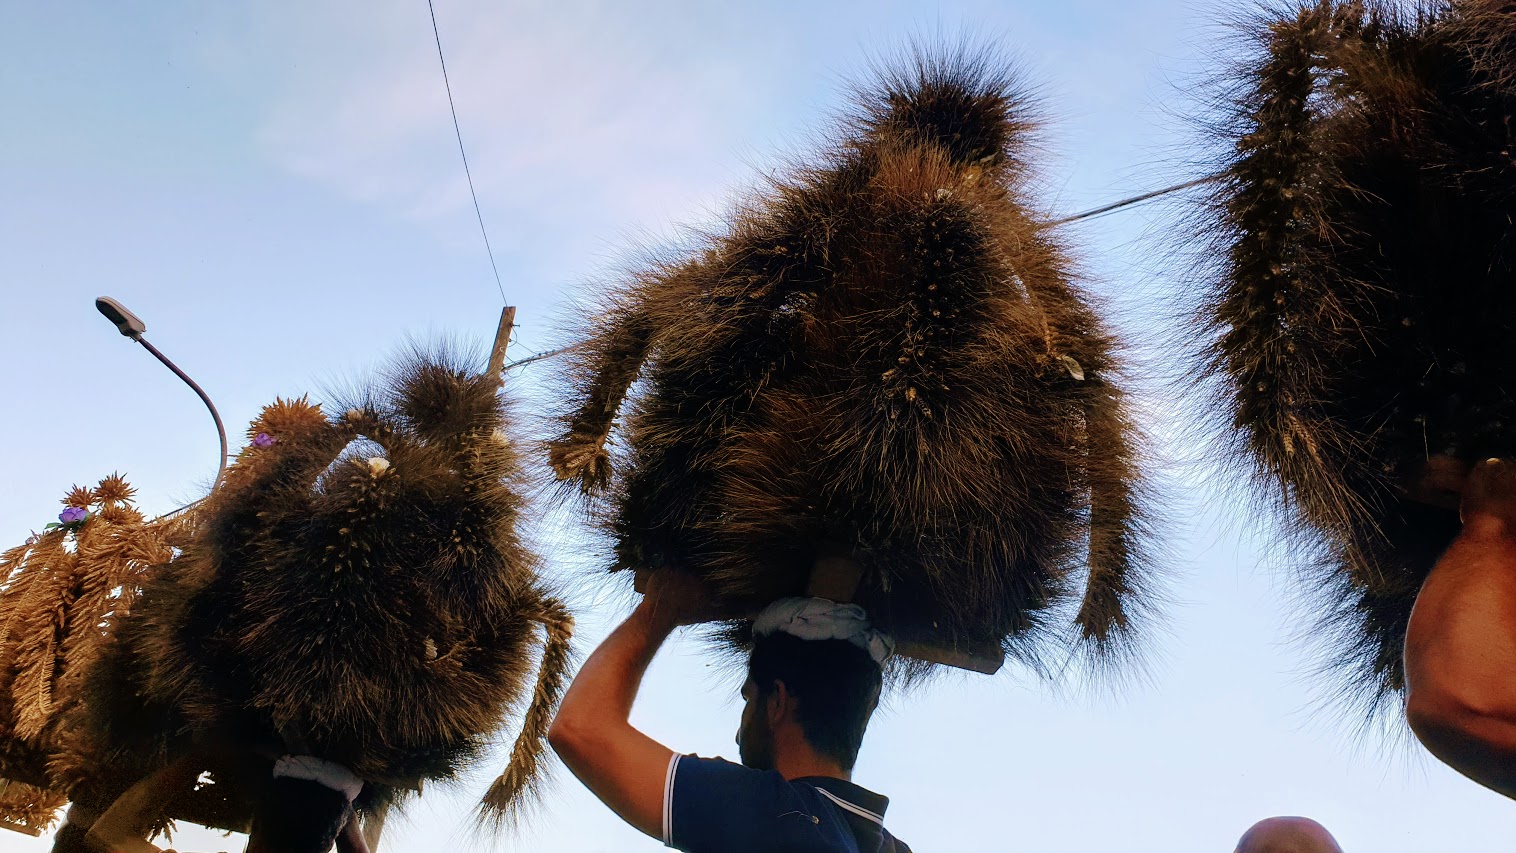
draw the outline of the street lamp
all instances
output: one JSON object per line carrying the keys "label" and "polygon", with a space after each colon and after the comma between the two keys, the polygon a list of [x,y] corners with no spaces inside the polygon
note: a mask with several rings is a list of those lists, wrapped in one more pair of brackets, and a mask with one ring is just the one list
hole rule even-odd
{"label": "street lamp", "polygon": [[147,328],[142,321],[117,301],[109,297],[101,296],[95,300],[96,308],[117,327],[121,334],[140,344],[188,385],[203,401],[214,420],[220,442],[220,460],[215,483],[212,488],[219,484],[223,476],[228,455],[227,439],[222,421],[214,405],[204,390],[175,364],[143,337]]}

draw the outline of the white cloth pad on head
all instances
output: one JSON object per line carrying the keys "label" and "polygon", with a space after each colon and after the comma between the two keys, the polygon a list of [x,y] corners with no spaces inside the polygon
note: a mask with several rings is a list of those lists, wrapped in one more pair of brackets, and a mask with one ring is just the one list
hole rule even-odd
{"label": "white cloth pad on head", "polygon": [[781,631],[805,640],[844,640],[866,651],[875,662],[882,666],[894,654],[894,641],[886,635],[873,629],[864,610],[856,604],[843,604],[820,598],[796,597],[778,600],[764,609],[753,622],[753,634],[760,637]]}
{"label": "white cloth pad on head", "polygon": [[277,759],[272,773],[275,778],[289,778],[313,781],[345,795],[349,802],[353,801],[363,788],[363,781],[344,766],[312,756],[287,756]]}

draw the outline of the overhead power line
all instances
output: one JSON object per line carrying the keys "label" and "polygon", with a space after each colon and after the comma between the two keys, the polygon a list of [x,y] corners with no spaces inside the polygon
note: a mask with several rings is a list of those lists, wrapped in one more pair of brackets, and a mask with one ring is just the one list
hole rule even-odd
{"label": "overhead power line", "polygon": [[488,235],[472,178],[451,89],[434,8],[432,0],[427,0],[446,92],[459,149],[471,197],[494,277],[503,302],[507,301],[504,293],[503,286]]}
{"label": "overhead power line", "polygon": [[[1062,225],[1096,217],[1107,213],[1173,193],[1205,184],[1223,178],[1226,173],[1218,173],[1127,198],[1049,222],[1048,226]],[[558,356],[576,349],[581,345],[577,344],[541,352],[506,364],[503,370],[509,370]]]}
{"label": "overhead power line", "polygon": [[1084,220],[1169,194],[1202,185],[1223,178],[1226,173],[1217,173],[1204,177],[1134,196],[1107,204],[1047,223],[1050,227]]}
{"label": "overhead power line", "polygon": [[579,345],[571,345],[539,353],[509,363],[505,365],[504,370],[509,370],[563,354],[578,348]]}

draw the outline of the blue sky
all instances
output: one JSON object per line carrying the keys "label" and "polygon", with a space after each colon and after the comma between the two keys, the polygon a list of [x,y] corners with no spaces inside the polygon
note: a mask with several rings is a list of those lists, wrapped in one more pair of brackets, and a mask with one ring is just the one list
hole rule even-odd
{"label": "blue sky", "polygon": [[[94,296],[113,294],[146,320],[150,338],[208,388],[235,436],[263,402],[364,373],[410,336],[445,334],[486,343],[501,305],[463,181],[424,1],[5,5],[0,6],[0,361],[0,539],[10,544],[53,518],[64,488],[122,470],[140,489],[145,508],[160,512],[197,495],[214,472],[215,435],[195,396],[93,312]],[[571,295],[610,272],[631,247],[710,221],[735,193],[812,142],[869,56],[891,51],[914,34],[973,32],[1018,53],[1047,98],[1046,209],[1064,214],[1184,177],[1185,127],[1176,120],[1224,3],[1124,2],[492,2],[437,0],[437,9],[462,126],[508,299],[519,308],[518,357],[554,343]],[[954,674],[891,702],[872,727],[855,778],[893,798],[889,825],[921,851],[1227,851],[1250,822],[1272,814],[1308,814],[1328,825],[1348,851],[1507,851],[1514,804],[1471,784],[1396,737],[1363,732],[1319,706],[1327,694],[1301,644],[1289,574],[1264,560],[1273,539],[1257,517],[1225,499],[1184,430],[1183,411],[1148,382],[1141,402],[1175,500],[1164,535],[1172,556],[1174,605],[1152,643],[1150,677],[1118,694],[1051,687],[1011,668],[994,678]],[[465,813],[495,768],[452,788],[431,790],[388,830],[384,849],[657,850],[620,823],[560,768],[554,790],[521,834],[497,842],[470,834]],[[1070,232],[1090,282],[1146,363],[1161,371],[1178,361],[1146,343],[1163,330],[1154,317],[1184,278],[1153,237],[1168,223],[1151,207],[1086,222]],[[678,750],[735,755],[736,686],[697,642],[679,640],[653,666],[635,719]],[[539,535],[551,572],[569,578],[594,561],[593,545],[568,524],[545,523]],[[587,650],[627,604],[580,588],[581,646]],[[176,839],[182,850],[239,849],[240,841],[192,831]],[[46,849],[46,843],[0,832],[0,853]],[[530,398],[543,374],[529,368],[513,381]]]}

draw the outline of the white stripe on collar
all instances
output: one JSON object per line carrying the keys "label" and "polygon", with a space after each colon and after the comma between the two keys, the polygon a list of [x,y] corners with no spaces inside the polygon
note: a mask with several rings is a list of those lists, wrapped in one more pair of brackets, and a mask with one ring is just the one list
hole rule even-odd
{"label": "white stripe on collar", "polygon": [[846,800],[820,787],[816,787],[817,791],[840,807],[859,816],[879,824],[884,825],[882,816]]}

